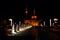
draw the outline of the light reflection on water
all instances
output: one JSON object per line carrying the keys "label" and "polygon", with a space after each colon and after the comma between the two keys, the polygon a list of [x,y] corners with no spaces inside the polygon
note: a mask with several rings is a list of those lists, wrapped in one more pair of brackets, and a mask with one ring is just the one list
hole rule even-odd
{"label": "light reflection on water", "polygon": [[[48,32],[46,31],[50,30],[55,31],[60,31],[59,29],[53,28],[45,28],[40,31]],[[12,29],[6,28],[6,35],[8,36],[12,36],[12,32],[11,34]],[[35,29],[36,30],[37,29],[38,32],[38,28]],[[35,32],[34,30],[33,33]],[[24,26],[23,28],[25,28]],[[32,28],[32,30],[33,30],[33,29]],[[21,34],[21,31],[20,32]],[[17,32],[17,34],[18,34],[18,33]],[[13,35],[14,37],[14,34]]]}
{"label": "light reflection on water", "polygon": [[[40,38],[41,40],[43,40],[43,39],[51,39],[52,40],[52,39],[55,40],[55,39],[59,39],[59,37],[58,34],[55,33],[56,32],[46,31],[46,30],[50,30],[50,28],[46,28],[46,30],[43,31],[41,30],[40,30],[37,28],[37,29],[32,29],[33,31],[32,32],[34,32],[35,35],[37,36],[35,37],[35,39],[39,39]],[[38,31],[38,35],[36,35],[37,33],[35,33],[35,30],[36,30],[36,32]],[[42,31],[41,33],[40,31]],[[10,34],[9,36],[11,36]],[[38,37],[40,37],[38,38]],[[39,31],[38,30],[39,30]],[[45,31],[46,31],[46,32]],[[39,32],[40,32],[40,33]]]}
{"label": "light reflection on water", "polygon": [[16,29],[16,32],[14,28],[15,33],[12,33],[12,29],[7,28],[5,29],[6,31],[6,35],[9,36],[13,36],[25,31],[28,29],[29,29],[33,26],[29,26],[25,27],[21,27],[20,26],[19,31],[18,33]]}

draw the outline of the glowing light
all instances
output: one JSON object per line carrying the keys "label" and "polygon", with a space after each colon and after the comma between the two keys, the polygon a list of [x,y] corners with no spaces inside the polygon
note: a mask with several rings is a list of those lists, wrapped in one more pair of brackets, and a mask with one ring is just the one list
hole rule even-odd
{"label": "glowing light", "polygon": [[45,20],[44,22],[44,27],[45,25]]}
{"label": "glowing light", "polygon": [[18,23],[16,27],[16,32],[19,32],[19,28]]}
{"label": "glowing light", "polygon": [[13,29],[8,29],[8,31],[11,31]]}
{"label": "glowing light", "polygon": [[54,21],[58,21],[58,19],[56,18],[54,18]]}
{"label": "glowing light", "polygon": [[28,12],[29,11],[25,11],[26,15]]}
{"label": "glowing light", "polygon": [[[20,27],[17,24],[16,29],[14,27],[16,26],[13,24],[11,31],[12,30],[12,36],[18,35],[20,33],[24,31],[25,31],[30,28],[33,27],[31,25],[25,25],[23,24],[21,25],[21,27]],[[16,32],[15,31],[16,30]],[[19,28],[18,27],[19,27]],[[19,30],[18,30],[19,29]]]}
{"label": "glowing light", "polygon": [[25,10],[26,16],[28,13],[28,8],[26,8],[26,12]]}
{"label": "glowing light", "polygon": [[33,16],[30,18],[35,19],[37,18],[37,16]]}
{"label": "glowing light", "polygon": [[54,20],[54,24],[57,23],[58,19],[56,18],[52,19]]}
{"label": "glowing light", "polygon": [[32,22],[31,25],[36,26],[38,26],[38,23],[34,22]]}
{"label": "glowing light", "polygon": [[19,31],[26,31],[24,30],[26,29],[23,28],[19,29]]}
{"label": "glowing light", "polygon": [[14,25],[13,23],[12,29],[12,33],[15,34],[16,34],[14,26]]}
{"label": "glowing light", "polygon": [[41,24],[39,25],[43,27],[43,25]]}
{"label": "glowing light", "polygon": [[50,27],[51,25],[51,18],[50,20]]}
{"label": "glowing light", "polygon": [[33,26],[39,26],[39,24],[40,20],[25,20],[25,24],[29,24]]}
{"label": "glowing light", "polygon": [[21,23],[19,20],[19,27]]}
{"label": "glowing light", "polygon": [[11,20],[11,27],[12,25],[12,19],[9,19],[10,22]]}
{"label": "glowing light", "polygon": [[55,23],[57,23],[56,21]]}
{"label": "glowing light", "polygon": [[33,26],[30,26],[26,27],[26,29],[28,29],[32,27]]}
{"label": "glowing light", "polygon": [[33,26],[27,26],[29,27],[20,28],[19,31],[24,31],[32,27]]}

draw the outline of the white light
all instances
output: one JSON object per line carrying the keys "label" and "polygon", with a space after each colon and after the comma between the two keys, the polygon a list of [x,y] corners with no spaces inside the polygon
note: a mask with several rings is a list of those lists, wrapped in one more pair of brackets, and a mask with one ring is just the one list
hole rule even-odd
{"label": "white light", "polygon": [[19,32],[19,29],[18,31],[19,27],[17,23],[16,30],[16,32]]}
{"label": "white light", "polygon": [[28,12],[29,11],[25,11],[26,15]]}
{"label": "white light", "polygon": [[51,18],[50,20],[50,27],[51,25]]}
{"label": "white light", "polygon": [[45,25],[45,20],[44,22],[44,27]]}
{"label": "white light", "polygon": [[23,28],[21,28],[20,31],[25,31],[25,29]]}
{"label": "white light", "polygon": [[27,26],[29,27],[24,27],[19,29],[19,31],[24,31],[32,27],[33,26]]}
{"label": "white light", "polygon": [[19,20],[19,27],[21,23]]}
{"label": "white light", "polygon": [[54,18],[54,21],[58,21],[58,19],[56,18]]}
{"label": "white light", "polygon": [[40,26],[44,27],[43,26],[42,23]]}
{"label": "white light", "polygon": [[16,34],[14,26],[14,25],[13,23],[12,30],[12,34]]}
{"label": "white light", "polygon": [[29,27],[25,27],[28,29],[32,27],[33,26],[27,26]]}
{"label": "white light", "polygon": [[[14,35],[17,35],[18,33],[25,31],[33,26],[25,26],[23,25],[22,27],[19,28],[19,30],[18,30],[18,25],[16,26],[16,29],[14,28],[15,27],[14,23],[12,27],[12,34],[14,36]],[[16,32],[15,31],[16,30]],[[23,27],[24,26],[24,27]]]}
{"label": "white light", "polygon": [[10,22],[11,20],[11,27],[12,25],[12,19],[9,19]]}

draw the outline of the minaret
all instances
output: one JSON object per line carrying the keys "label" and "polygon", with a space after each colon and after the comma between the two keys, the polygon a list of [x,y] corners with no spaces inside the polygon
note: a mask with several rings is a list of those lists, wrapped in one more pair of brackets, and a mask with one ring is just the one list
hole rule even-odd
{"label": "minaret", "polygon": [[37,19],[37,17],[35,13],[35,7],[34,9],[34,15],[30,18],[35,19]]}
{"label": "minaret", "polygon": [[34,9],[34,17],[35,15],[35,7]]}
{"label": "minaret", "polygon": [[28,6],[26,4],[26,8],[25,11],[27,17],[28,11]]}

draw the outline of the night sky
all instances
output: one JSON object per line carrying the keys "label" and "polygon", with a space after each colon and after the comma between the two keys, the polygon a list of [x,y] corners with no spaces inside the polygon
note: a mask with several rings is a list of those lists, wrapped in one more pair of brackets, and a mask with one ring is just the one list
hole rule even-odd
{"label": "night sky", "polygon": [[[6,0],[2,1],[4,0],[0,1],[0,19],[3,18],[10,18],[10,17],[18,19],[23,18],[26,16],[25,13],[26,3],[28,6],[29,13],[28,13],[30,17],[33,13],[33,9],[36,8],[36,15],[40,18],[44,18],[55,17],[59,17],[60,11],[60,2],[56,0],[57,1],[49,0],[18,0],[12,1],[14,0],[7,0],[9,1]],[[54,15],[53,16],[53,14],[54,14]]]}

